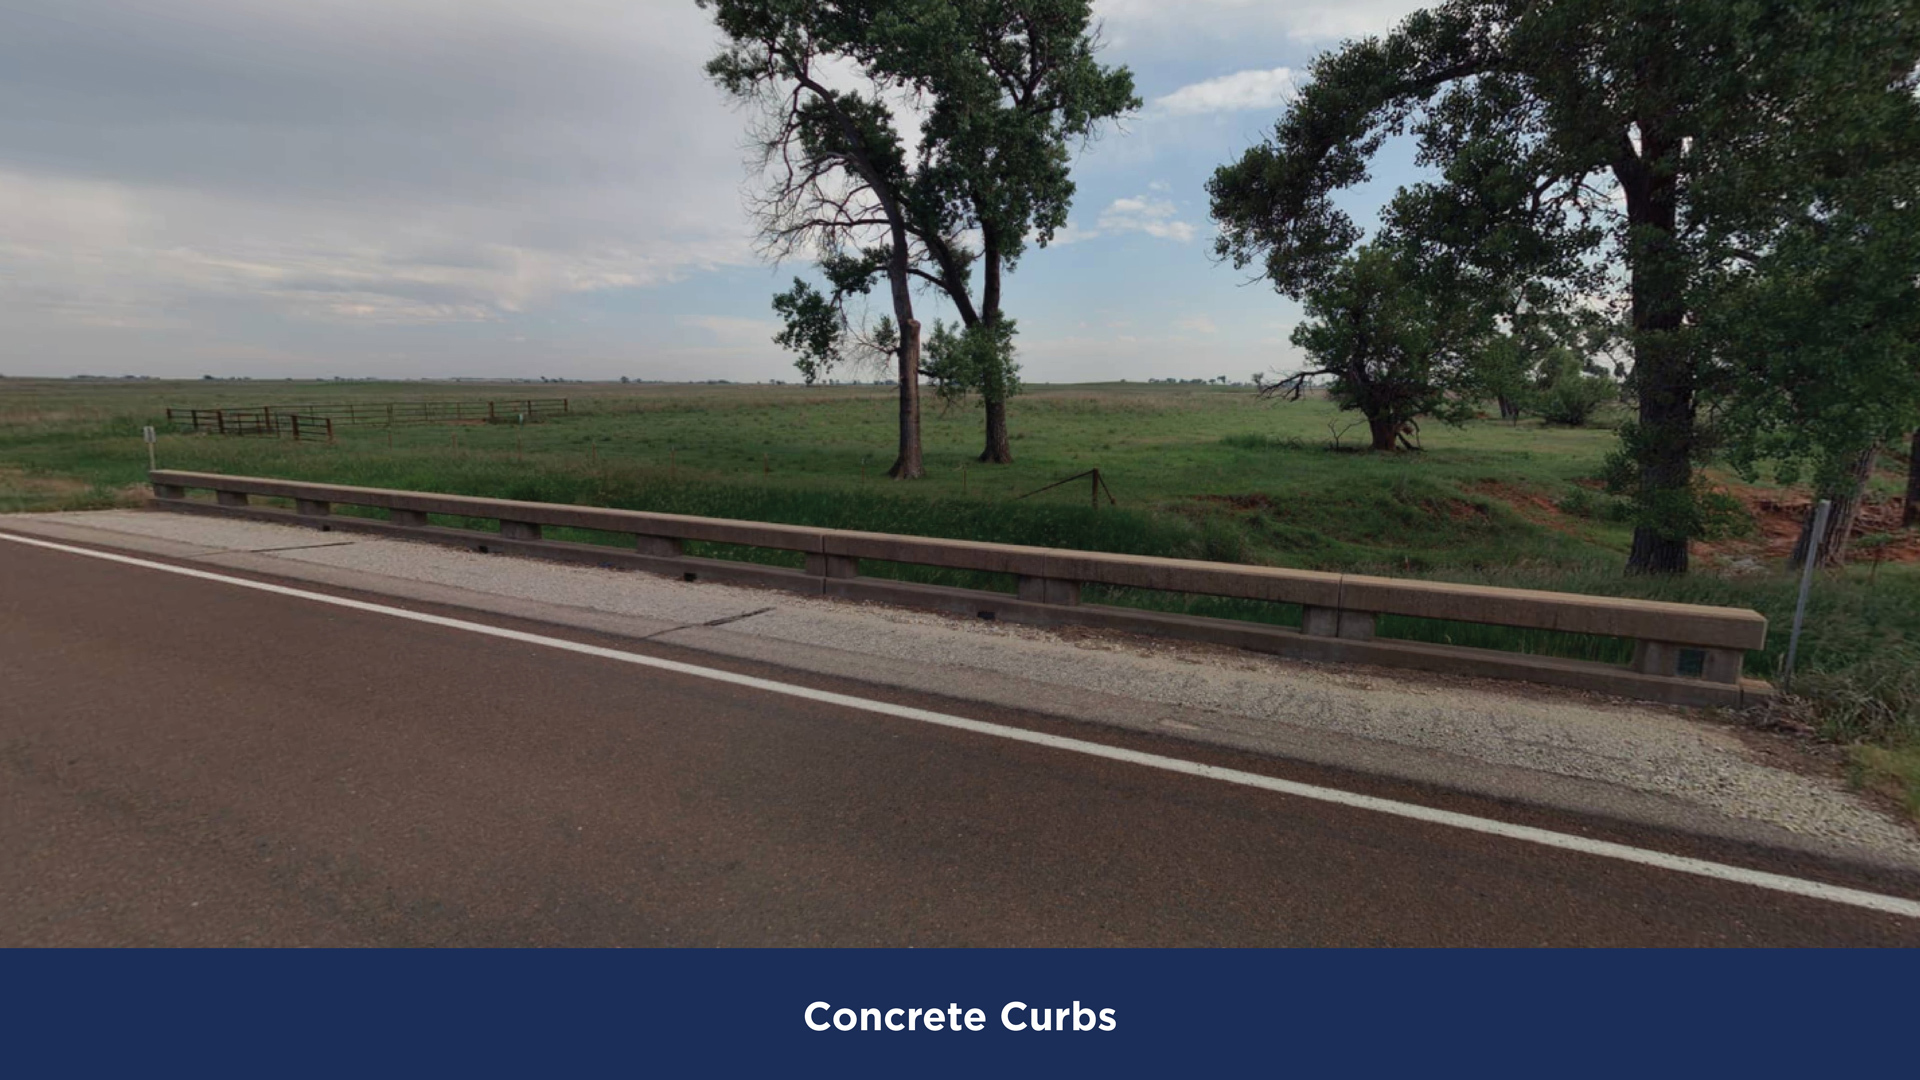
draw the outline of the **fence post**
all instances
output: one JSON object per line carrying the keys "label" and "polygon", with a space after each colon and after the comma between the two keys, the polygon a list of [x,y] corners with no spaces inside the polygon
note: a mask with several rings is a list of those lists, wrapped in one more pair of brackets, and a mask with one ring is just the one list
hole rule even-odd
{"label": "fence post", "polygon": [[1782,677],[1782,692],[1790,691],[1804,615],[1814,569],[1820,558],[1831,505],[1830,500],[1821,500],[1816,508],[1815,517],[1803,563],[1802,575]]}
{"label": "fence post", "polygon": [[224,410],[215,410],[215,417],[218,434],[225,435],[226,431],[224,420]]}
{"label": "fence post", "polygon": [[290,417],[291,421],[292,436],[297,442],[300,438],[300,419],[298,414],[294,414]]}

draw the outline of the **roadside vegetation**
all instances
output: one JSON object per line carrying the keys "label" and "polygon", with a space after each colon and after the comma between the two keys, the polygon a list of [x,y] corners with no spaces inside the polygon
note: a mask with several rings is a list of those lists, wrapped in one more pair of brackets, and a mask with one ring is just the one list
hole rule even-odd
{"label": "roadside vegetation", "polygon": [[[1598,483],[1621,407],[1609,402],[1586,428],[1487,415],[1420,431],[1421,453],[1369,454],[1365,419],[1309,392],[1301,402],[1274,403],[1245,388],[1191,385],[1036,386],[1016,401],[1016,461],[989,468],[978,463],[978,411],[929,409],[924,428],[926,477],[908,485],[887,480],[896,404],[891,388],[586,384],[538,392],[572,394],[573,415],[541,423],[340,427],[334,445],[172,433],[165,427],[165,407],[526,396],[526,388],[451,384],[0,380],[0,510],[19,512],[134,505],[145,496],[142,425],[156,425],[162,466],[1020,543],[1406,576],[1756,608],[1771,620],[1769,649],[1748,657],[1749,675],[1772,678],[1786,646],[1796,580],[1786,567],[1807,491],[1714,474],[1728,509],[1724,531],[1698,546],[1689,576],[1624,575],[1620,558],[1632,542],[1632,517]],[[1920,535],[1899,526],[1905,469],[1889,454],[1871,479],[1853,565],[1820,571],[1810,607],[1795,690],[1807,699],[1781,715],[1833,742],[1854,746],[1861,783],[1920,797]],[[1387,619],[1383,634],[1620,662],[1626,642],[1487,627]],[[1100,600],[1283,623],[1298,621],[1297,610],[1135,593]],[[1085,481],[1020,496],[1096,466],[1119,503],[1094,506]],[[1006,588],[1009,583],[951,579],[951,583]],[[912,569],[880,567],[871,572],[914,576]]]}

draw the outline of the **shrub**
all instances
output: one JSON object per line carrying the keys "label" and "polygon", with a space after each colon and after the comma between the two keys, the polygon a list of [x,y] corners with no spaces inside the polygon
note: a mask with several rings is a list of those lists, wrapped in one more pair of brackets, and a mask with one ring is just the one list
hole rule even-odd
{"label": "shrub", "polygon": [[1619,524],[1629,522],[1631,518],[1631,507],[1625,500],[1575,485],[1556,504],[1561,511],[1573,516]]}
{"label": "shrub", "polygon": [[1539,393],[1534,405],[1546,423],[1572,427],[1586,427],[1600,407],[1617,397],[1618,391],[1615,383],[1603,376],[1576,373],[1564,376]]}

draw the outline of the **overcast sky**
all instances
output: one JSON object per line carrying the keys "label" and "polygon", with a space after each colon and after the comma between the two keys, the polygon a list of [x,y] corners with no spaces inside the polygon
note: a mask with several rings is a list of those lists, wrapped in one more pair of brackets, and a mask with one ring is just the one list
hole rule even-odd
{"label": "overcast sky", "polygon": [[[700,73],[717,37],[692,0],[0,0],[0,375],[509,376],[795,379],[791,363],[771,341],[770,296],[804,266],[771,267],[756,258],[742,204],[744,119]],[[1210,260],[1204,179],[1267,132],[1306,61],[1345,37],[1381,32],[1418,3],[1401,0],[1102,0],[1107,62],[1131,66],[1145,109],[1081,153],[1071,226],[1055,245],[1029,254],[1007,285],[1026,375],[1034,381],[1233,376],[1294,363],[1286,337],[1299,312],[1267,287]],[[1369,212],[1407,172],[1396,160],[1350,203]]]}

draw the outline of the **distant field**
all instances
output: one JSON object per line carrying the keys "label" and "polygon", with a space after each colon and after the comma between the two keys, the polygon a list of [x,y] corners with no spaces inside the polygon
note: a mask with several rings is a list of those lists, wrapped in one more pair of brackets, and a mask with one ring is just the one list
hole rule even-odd
{"label": "distant field", "polygon": [[[176,382],[0,379],[0,512],[113,506],[138,501],[147,462],[140,426],[158,425],[162,466],[999,541],[1484,582],[1756,607],[1774,622],[1769,649],[1748,659],[1751,674],[1770,676],[1786,644],[1794,583],[1779,561],[1805,493],[1728,483],[1758,519],[1750,531],[1699,546],[1695,574],[1673,581],[1626,578],[1621,572],[1630,533],[1593,479],[1615,438],[1607,428],[1568,429],[1484,419],[1456,428],[1430,422],[1420,434],[1423,453],[1354,453],[1365,425],[1334,438],[1357,419],[1326,402],[1266,403],[1245,388],[1127,384],[1034,386],[1011,405],[1015,465],[980,466],[981,414],[926,403],[924,481],[886,480],[894,445],[895,396],[882,387],[210,381]],[[1920,731],[1920,562],[1920,540],[1904,533],[1884,548],[1894,559],[1823,576],[1810,612],[1801,670],[1855,700],[1835,734],[1889,740],[1886,726]],[[338,427],[333,445],[168,432],[165,408],[569,397],[572,414],[543,422]],[[1382,634],[1619,661],[1624,642],[1423,621],[1384,619]],[[1109,601],[1282,622],[1298,615],[1203,599],[1128,594]],[[1017,497],[1097,466],[1119,504],[1092,506],[1088,481]],[[1904,476],[1889,470],[1875,481],[1882,521]],[[874,567],[872,572],[937,577],[941,572]]]}

